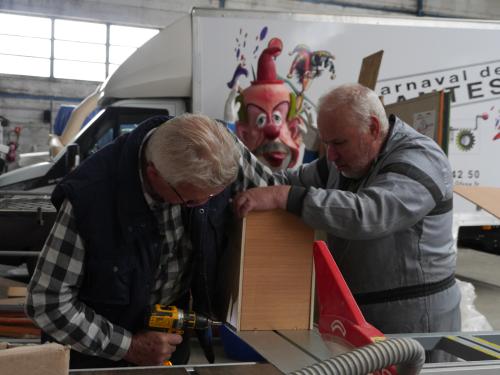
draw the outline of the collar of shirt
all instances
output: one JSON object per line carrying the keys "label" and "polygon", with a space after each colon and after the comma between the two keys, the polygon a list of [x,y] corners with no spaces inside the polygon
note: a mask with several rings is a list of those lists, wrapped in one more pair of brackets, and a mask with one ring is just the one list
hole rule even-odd
{"label": "collar of shirt", "polygon": [[143,151],[146,144],[148,140],[157,128],[154,128],[147,133],[142,142],[139,148],[138,156],[139,164],[138,162],[139,171],[139,175],[142,189],[144,197],[147,203],[151,210],[156,211],[154,210],[162,209],[169,206],[169,204],[165,202],[156,200],[148,191],[144,178],[143,173],[143,163],[142,163],[144,156]]}

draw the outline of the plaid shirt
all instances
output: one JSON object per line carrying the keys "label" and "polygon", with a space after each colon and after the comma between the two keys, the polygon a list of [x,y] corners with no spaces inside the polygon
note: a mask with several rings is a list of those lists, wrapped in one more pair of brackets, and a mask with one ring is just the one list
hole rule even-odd
{"label": "plaid shirt", "polygon": [[[28,295],[26,301],[26,312],[37,324],[41,329],[62,343],[71,345],[73,349],[86,354],[99,356],[114,360],[123,359],[131,343],[132,333],[112,323],[104,317],[97,314],[77,298],[84,276],[85,270],[84,266],[85,250],[84,242],[78,233],[72,208],[70,201],[65,201],[60,209],[53,228],[41,252],[38,263],[28,288]],[[146,201],[156,217],[163,238],[161,255],[150,300],[151,304],[160,303],[167,304],[174,301],[190,288],[192,245],[183,225],[180,205],[156,202],[144,191]],[[238,177],[232,187],[233,193],[255,186],[273,185],[280,182],[270,169],[262,165],[248,149],[233,135],[241,154]]]}

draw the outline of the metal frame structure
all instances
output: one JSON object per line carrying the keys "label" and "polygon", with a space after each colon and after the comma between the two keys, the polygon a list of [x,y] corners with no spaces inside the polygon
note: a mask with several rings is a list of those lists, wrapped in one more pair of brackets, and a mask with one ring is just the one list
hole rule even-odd
{"label": "metal frame structure", "polygon": [[[420,342],[426,350],[435,350],[440,349],[457,357],[459,362],[433,363],[425,364],[420,374],[437,374],[442,375],[455,374],[484,374],[491,375],[500,373],[500,331],[490,331],[488,332],[455,332],[420,334],[408,334],[388,335],[388,337],[410,337]],[[283,331],[237,332],[238,336],[256,350],[267,360],[284,373],[294,371],[332,357],[332,353],[323,340],[317,330],[297,330],[293,331]]]}

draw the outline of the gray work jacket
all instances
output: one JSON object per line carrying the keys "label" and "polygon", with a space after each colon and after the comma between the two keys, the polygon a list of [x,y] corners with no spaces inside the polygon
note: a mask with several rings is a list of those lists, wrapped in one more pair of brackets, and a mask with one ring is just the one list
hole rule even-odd
{"label": "gray work jacket", "polygon": [[[328,234],[328,245],[353,294],[363,294],[404,288],[410,286],[434,283],[453,276],[456,263],[456,252],[452,235],[452,194],[453,182],[450,164],[445,154],[433,140],[419,133],[392,115],[390,121],[391,125],[386,143],[366,176],[358,180],[350,180],[340,175],[334,165],[323,159],[301,166],[298,170],[285,172],[288,183],[292,186],[288,199],[287,210],[299,215],[305,223],[318,230],[325,230]],[[449,301],[455,304],[459,301]]]}

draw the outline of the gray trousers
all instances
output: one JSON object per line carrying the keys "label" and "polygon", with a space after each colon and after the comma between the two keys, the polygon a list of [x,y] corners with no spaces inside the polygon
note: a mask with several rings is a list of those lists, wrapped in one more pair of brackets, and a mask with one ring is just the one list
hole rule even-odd
{"label": "gray trousers", "polygon": [[[378,304],[360,305],[363,315],[368,322],[385,334],[398,333],[418,333],[441,332],[459,332],[461,328],[460,301],[461,297],[458,283],[441,292],[429,296]],[[428,353],[426,361],[431,362],[442,362],[453,361],[454,358],[443,351],[438,350]]]}

